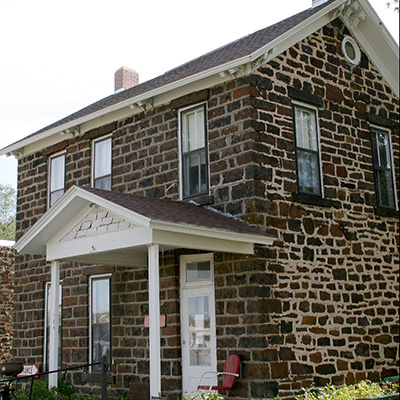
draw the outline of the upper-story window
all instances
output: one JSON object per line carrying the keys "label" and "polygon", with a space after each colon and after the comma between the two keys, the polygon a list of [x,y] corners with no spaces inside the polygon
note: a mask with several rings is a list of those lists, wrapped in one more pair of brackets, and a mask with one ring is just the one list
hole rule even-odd
{"label": "upper-story window", "polygon": [[376,186],[377,200],[378,207],[395,208],[395,195],[393,173],[393,168],[391,146],[390,135],[389,131],[379,128],[372,127],[371,131],[372,141],[372,148],[374,168]]}
{"label": "upper-story window", "polygon": [[60,154],[54,156],[50,158],[49,167],[50,171],[49,186],[49,207],[53,206],[59,199],[63,194],[65,190],[65,154]]}
{"label": "upper-story window", "polygon": [[112,146],[112,140],[111,136],[99,139],[93,142],[93,186],[100,189],[111,190],[111,182],[112,178],[111,174],[112,166],[112,154],[111,150]]}
{"label": "upper-story window", "polygon": [[182,180],[182,197],[185,198],[203,194],[208,194],[208,167],[207,144],[206,113],[206,109],[205,105],[201,105],[182,111],[180,115],[181,117],[181,162],[182,168],[181,172]]}
{"label": "upper-story window", "polygon": [[307,194],[322,196],[320,162],[319,141],[318,134],[317,109],[299,105],[294,105],[296,144],[297,168],[298,193]]}

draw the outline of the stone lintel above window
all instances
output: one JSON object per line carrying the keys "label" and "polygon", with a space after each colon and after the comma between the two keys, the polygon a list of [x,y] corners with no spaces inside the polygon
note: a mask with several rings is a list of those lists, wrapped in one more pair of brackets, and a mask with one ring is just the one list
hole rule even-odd
{"label": "stone lintel above window", "polygon": [[117,124],[118,123],[114,122],[109,124],[101,126],[97,128],[92,129],[86,132],[82,137],[86,140],[90,140],[99,138],[103,136],[105,136],[114,132],[117,128]]}
{"label": "stone lintel above window", "polygon": [[320,96],[311,93],[307,91],[298,89],[292,87],[288,87],[288,94],[292,99],[300,101],[318,107],[324,107],[324,99]]}
{"label": "stone lintel above window", "polygon": [[171,109],[177,109],[185,107],[203,102],[207,101],[209,98],[209,89],[205,89],[200,91],[189,94],[173,100],[170,102]]}
{"label": "stone lintel above window", "polygon": [[394,128],[397,126],[397,122],[394,121],[384,116],[370,113],[367,113],[366,116],[367,121],[371,123],[382,127],[389,128]]}
{"label": "stone lintel above window", "polygon": [[113,266],[101,265],[99,266],[90,266],[83,268],[82,274],[85,276],[89,276],[96,275],[113,273],[115,271],[115,267]]}
{"label": "stone lintel above window", "polygon": [[63,141],[43,149],[42,154],[44,157],[49,156],[55,154],[64,150],[68,147],[69,141],[67,140],[63,140]]}

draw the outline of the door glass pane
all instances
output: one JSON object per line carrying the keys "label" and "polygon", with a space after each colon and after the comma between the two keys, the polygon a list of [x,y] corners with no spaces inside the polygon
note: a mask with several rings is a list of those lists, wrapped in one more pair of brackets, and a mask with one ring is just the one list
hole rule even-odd
{"label": "door glass pane", "polygon": [[200,296],[198,297],[193,297],[188,299],[189,321],[189,360],[191,366],[211,366],[211,338],[210,319],[209,296]]}
{"label": "door glass pane", "polygon": [[[92,363],[100,362],[102,357],[106,355],[107,364],[110,365],[110,347],[111,343],[110,341],[111,337],[110,320],[110,281],[108,277],[106,278],[92,279],[92,300],[91,298],[92,311],[91,318],[92,324],[91,328],[92,332]],[[101,371],[101,365],[93,366],[93,371]]]}
{"label": "door glass pane", "polygon": [[197,282],[211,281],[211,270],[210,263],[208,260],[207,262],[191,263],[186,265],[186,282],[190,283]]}
{"label": "door glass pane", "polygon": [[303,193],[307,193],[319,195],[320,193],[319,165],[318,162],[318,154],[302,151],[298,149],[297,154],[298,169],[299,191]]}

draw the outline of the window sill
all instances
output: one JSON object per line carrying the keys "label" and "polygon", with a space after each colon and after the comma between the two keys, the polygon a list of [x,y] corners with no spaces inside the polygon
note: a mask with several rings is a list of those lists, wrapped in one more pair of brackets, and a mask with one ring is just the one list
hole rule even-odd
{"label": "window sill", "polygon": [[338,209],[341,208],[341,204],[339,201],[335,201],[328,199],[326,199],[316,195],[305,194],[301,193],[293,193],[292,195],[293,201],[298,202],[304,204],[314,205],[316,206],[336,208]]}
{"label": "window sill", "polygon": [[395,209],[380,207],[375,207],[375,214],[379,216],[388,217],[392,217],[399,218],[399,211]]}
{"label": "window sill", "polygon": [[202,206],[206,205],[210,205],[214,203],[214,198],[212,195],[205,194],[201,195],[184,198],[183,201],[188,202],[192,201]]}

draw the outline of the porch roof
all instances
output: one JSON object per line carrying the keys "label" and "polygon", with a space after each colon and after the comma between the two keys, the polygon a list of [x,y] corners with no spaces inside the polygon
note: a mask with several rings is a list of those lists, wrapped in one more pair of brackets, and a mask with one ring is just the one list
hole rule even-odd
{"label": "porch roof", "polygon": [[152,198],[91,188],[72,186],[61,199],[38,220],[18,241],[14,246],[19,253],[45,254],[48,260],[64,260],[95,263],[108,263],[122,265],[147,265],[147,246],[157,243],[161,249],[189,248],[210,251],[222,251],[235,253],[250,254],[254,253],[254,244],[271,245],[275,237],[265,231],[219,212],[186,202]]}

